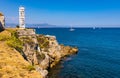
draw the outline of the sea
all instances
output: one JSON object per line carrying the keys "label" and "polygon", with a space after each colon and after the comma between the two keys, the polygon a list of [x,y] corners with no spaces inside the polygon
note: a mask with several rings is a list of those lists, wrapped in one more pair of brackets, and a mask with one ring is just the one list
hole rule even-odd
{"label": "sea", "polygon": [[67,57],[60,61],[56,66],[49,70],[49,78],[120,78],[120,28],[95,28],[97,29],[89,28],[73,28],[76,30],[72,31],[71,32],[69,28],[36,28],[36,33],[39,34],[52,35],[56,36],[57,40],[58,40],[59,44],[70,45],[68,46],[78,47],[79,50],[77,54],[70,56]]}

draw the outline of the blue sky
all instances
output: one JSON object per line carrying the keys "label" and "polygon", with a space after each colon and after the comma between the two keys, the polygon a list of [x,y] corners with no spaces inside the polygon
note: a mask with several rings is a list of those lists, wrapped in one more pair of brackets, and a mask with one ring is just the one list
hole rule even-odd
{"label": "blue sky", "polygon": [[57,25],[92,25],[90,26],[97,25],[116,25],[120,25],[120,0],[1,0],[0,3],[0,11],[3,12],[6,18],[6,23],[18,23],[18,7],[21,5],[25,7],[26,9],[26,23],[28,23],[32,24],[32,23],[36,24],[43,23],[47,23]]}

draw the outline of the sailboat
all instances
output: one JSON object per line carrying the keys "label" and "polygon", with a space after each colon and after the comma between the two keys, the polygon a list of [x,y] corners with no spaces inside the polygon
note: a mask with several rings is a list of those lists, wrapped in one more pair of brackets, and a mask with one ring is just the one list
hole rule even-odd
{"label": "sailboat", "polygon": [[75,29],[74,30],[71,26],[70,31],[74,31]]}

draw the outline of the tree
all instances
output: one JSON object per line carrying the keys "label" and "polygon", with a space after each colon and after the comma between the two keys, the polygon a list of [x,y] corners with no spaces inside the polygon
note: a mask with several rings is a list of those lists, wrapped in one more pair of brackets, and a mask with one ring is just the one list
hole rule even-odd
{"label": "tree", "polygon": [[21,26],[17,25],[16,24],[16,28],[19,28]]}

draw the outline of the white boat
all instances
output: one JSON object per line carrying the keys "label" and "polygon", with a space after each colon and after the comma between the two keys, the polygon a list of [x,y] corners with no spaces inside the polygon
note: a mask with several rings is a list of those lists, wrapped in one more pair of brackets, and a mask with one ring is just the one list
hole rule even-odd
{"label": "white boat", "polygon": [[74,30],[71,26],[70,31],[74,31],[75,29]]}

